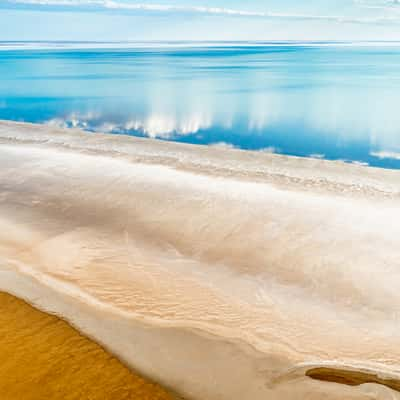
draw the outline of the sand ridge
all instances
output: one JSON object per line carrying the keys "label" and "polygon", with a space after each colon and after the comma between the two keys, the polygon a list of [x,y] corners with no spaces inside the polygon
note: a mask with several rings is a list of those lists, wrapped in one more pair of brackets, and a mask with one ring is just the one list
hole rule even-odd
{"label": "sand ridge", "polygon": [[[293,380],[278,379],[304,363],[320,366],[333,361],[338,365],[357,366],[399,377],[400,363],[398,323],[400,273],[398,240],[400,236],[399,209],[400,173],[330,162],[172,144],[108,135],[97,135],[38,126],[1,122],[0,127],[0,249],[4,268],[11,268],[13,276],[4,285],[13,288],[14,294],[29,293],[19,280],[24,276],[35,277],[35,296],[44,310],[55,307],[40,294],[46,284],[53,300],[57,293],[64,296],[55,309],[145,374],[170,385],[191,399],[269,399],[325,398],[362,398],[398,396],[393,390],[373,383],[354,387],[313,380],[303,375]],[[97,308],[96,303],[110,307],[121,325],[119,342],[107,322],[84,323]],[[150,358],[135,359],[134,352],[124,349],[141,331],[141,348]],[[157,367],[151,364],[152,344],[145,336],[163,344],[165,351],[157,356]],[[67,311],[62,304],[68,301],[83,301]],[[79,315],[84,303],[93,305],[85,315]],[[229,369],[233,362],[238,376],[233,380]],[[157,326],[170,329],[160,333]]]}

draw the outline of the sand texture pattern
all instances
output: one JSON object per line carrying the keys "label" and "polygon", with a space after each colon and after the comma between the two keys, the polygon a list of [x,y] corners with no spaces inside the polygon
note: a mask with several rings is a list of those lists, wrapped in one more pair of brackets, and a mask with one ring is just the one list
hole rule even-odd
{"label": "sand texture pattern", "polygon": [[327,161],[163,142],[116,135],[95,134],[36,125],[0,122],[0,288],[33,304],[41,310],[56,313],[117,356],[126,365],[191,400],[342,400],[399,399],[400,365],[400,172]]}
{"label": "sand texture pattern", "polygon": [[119,361],[93,342],[58,318],[36,310],[26,303],[10,295],[0,292],[0,399],[5,400],[41,400],[45,399],[60,400],[131,400],[135,399],[146,400],[171,400],[175,398],[158,386],[133,373]]}

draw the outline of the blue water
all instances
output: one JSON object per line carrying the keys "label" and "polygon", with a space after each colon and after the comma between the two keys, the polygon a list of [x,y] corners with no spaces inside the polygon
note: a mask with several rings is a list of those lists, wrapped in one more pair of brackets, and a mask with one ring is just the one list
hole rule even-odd
{"label": "blue water", "polygon": [[160,44],[156,46],[124,47],[123,43],[110,48],[97,47],[77,49],[66,46],[47,49],[31,49],[20,43],[18,49],[1,49],[0,54],[0,119],[37,122],[60,126],[77,126],[92,132],[102,131],[199,144],[214,144],[300,156],[310,156],[361,163],[388,168],[400,168],[400,47],[396,45],[295,44],[291,43],[246,45],[236,44],[206,45],[180,44],[179,48]]}

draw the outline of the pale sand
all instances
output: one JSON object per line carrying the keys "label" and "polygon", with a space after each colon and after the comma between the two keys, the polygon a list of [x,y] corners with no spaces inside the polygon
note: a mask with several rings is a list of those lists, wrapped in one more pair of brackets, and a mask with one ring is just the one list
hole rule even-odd
{"label": "pale sand", "polygon": [[[400,393],[384,383],[398,382],[400,375],[400,172],[325,161],[175,144],[117,136],[85,133],[24,124],[0,122],[0,288],[27,300],[42,309],[60,314],[83,332],[94,338],[135,369],[195,400],[322,399],[400,399]],[[309,377],[323,368],[329,381],[334,370],[344,379],[352,374],[357,376],[357,386],[319,381]]]}
{"label": "pale sand", "polygon": [[24,302],[8,294],[0,292],[0,399],[5,400],[42,400],[46,399],[57,400],[131,400],[135,399],[146,400],[172,400],[176,398],[156,384],[152,383],[133,373],[119,361],[106,352],[101,347],[82,335],[59,318],[40,312]]}

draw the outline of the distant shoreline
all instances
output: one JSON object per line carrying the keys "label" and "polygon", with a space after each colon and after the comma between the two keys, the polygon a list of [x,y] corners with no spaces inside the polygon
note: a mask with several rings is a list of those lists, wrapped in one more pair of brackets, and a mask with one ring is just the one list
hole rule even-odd
{"label": "distant shoreline", "polygon": [[25,45],[44,46],[50,46],[51,49],[55,46],[65,47],[72,46],[75,48],[89,48],[92,46],[97,49],[100,46],[112,47],[121,45],[126,48],[165,47],[192,47],[205,46],[209,47],[220,46],[232,47],[239,46],[273,46],[275,45],[282,46],[286,45],[291,46],[400,46],[400,40],[342,40],[252,40],[234,41],[212,40],[208,41],[172,40],[122,41],[78,41],[58,40],[54,41],[44,40],[4,40],[0,42],[0,49],[8,46],[18,48]]}

